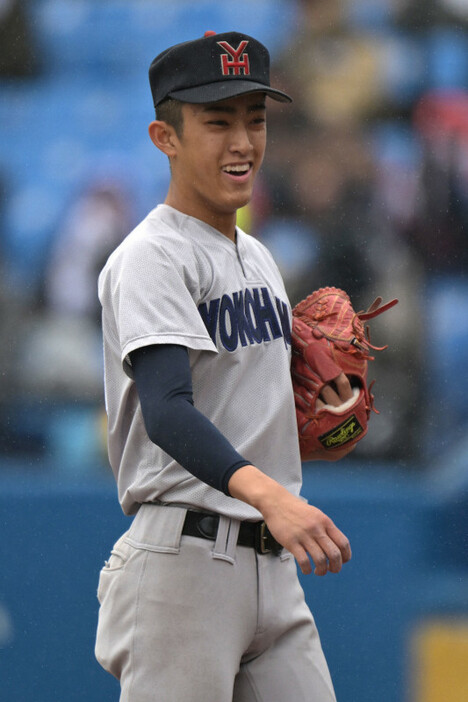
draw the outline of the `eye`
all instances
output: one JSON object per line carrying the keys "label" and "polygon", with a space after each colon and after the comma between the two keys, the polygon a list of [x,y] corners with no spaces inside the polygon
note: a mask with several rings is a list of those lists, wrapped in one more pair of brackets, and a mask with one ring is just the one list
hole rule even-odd
{"label": "eye", "polygon": [[209,123],[207,124],[211,125],[223,127],[228,125],[228,122],[224,120],[212,120],[207,122]]}
{"label": "eye", "polygon": [[263,126],[266,124],[266,120],[265,117],[262,117],[260,116],[253,119],[252,118],[251,124],[254,126],[262,127]]}

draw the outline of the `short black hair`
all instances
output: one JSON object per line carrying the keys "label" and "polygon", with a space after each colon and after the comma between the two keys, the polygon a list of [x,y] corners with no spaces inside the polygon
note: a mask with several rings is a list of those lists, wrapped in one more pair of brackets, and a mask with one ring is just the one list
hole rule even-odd
{"label": "short black hair", "polygon": [[181,101],[171,98],[167,98],[156,107],[156,119],[165,122],[173,127],[178,137],[182,136],[183,126],[183,113],[182,108],[183,104]]}

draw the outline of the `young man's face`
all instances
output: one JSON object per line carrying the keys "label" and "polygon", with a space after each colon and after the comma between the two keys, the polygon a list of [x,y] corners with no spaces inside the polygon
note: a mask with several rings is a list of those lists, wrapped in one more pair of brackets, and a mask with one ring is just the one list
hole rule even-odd
{"label": "young man's face", "polygon": [[246,95],[220,102],[201,105],[183,104],[183,132],[176,139],[176,153],[172,160],[172,177],[176,195],[179,200],[176,204],[181,210],[204,221],[210,222],[220,217],[231,217],[241,207],[250,202],[255,177],[262,163],[266,144],[266,133],[265,96],[260,93]]}

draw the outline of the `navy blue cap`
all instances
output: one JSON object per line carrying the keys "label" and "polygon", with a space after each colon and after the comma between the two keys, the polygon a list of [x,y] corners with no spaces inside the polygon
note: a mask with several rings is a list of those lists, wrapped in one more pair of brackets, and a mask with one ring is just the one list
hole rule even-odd
{"label": "navy blue cap", "polygon": [[270,86],[270,57],[267,48],[253,37],[235,32],[220,33],[206,32],[204,37],[172,46],[161,53],[152,62],[149,71],[149,79],[155,107],[167,98],[173,98],[183,102],[197,104],[215,102],[238,96],[246,93],[261,92],[280,102],[289,102],[293,100],[287,94]]}

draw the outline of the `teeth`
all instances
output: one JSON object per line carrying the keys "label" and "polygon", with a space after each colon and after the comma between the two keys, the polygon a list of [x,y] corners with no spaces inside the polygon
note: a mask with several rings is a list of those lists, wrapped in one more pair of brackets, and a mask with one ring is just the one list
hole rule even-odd
{"label": "teeth", "polygon": [[242,165],[241,164],[237,165],[227,166],[223,168],[224,171],[230,173],[245,173],[249,170],[250,166],[248,164],[244,164]]}

